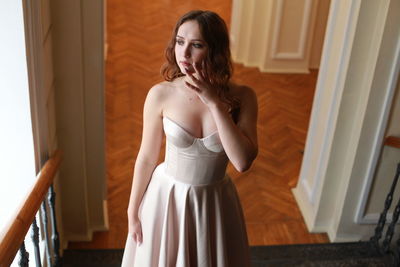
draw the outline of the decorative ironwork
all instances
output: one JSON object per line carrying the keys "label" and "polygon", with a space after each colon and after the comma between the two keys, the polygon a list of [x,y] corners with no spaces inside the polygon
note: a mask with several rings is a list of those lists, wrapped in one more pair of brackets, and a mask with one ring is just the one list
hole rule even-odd
{"label": "decorative ironwork", "polygon": [[19,250],[20,255],[19,266],[24,267],[29,267],[29,254],[26,250],[25,246],[25,242],[23,241]]}
{"label": "decorative ironwork", "polygon": [[381,239],[383,231],[386,221],[387,213],[391,205],[393,198],[394,191],[396,187],[399,178],[400,170],[400,162],[397,166],[397,169],[396,174],[392,183],[392,185],[390,191],[387,196],[385,202],[384,209],[380,215],[378,223],[375,229],[375,233],[373,237],[371,237],[370,241],[380,252],[381,250],[379,244],[379,240]]}
{"label": "decorative ironwork", "polygon": [[48,266],[52,266],[50,249],[49,245],[48,228],[47,209],[46,205],[46,201],[45,199],[42,203],[41,207],[41,211],[43,226],[43,230],[45,241],[46,256],[47,264]]}
{"label": "decorative ironwork", "polygon": [[389,251],[390,245],[394,232],[395,226],[399,218],[400,212],[400,197],[399,200],[394,211],[392,220],[386,232],[385,239],[383,240],[382,247],[382,252],[384,253],[388,253]]}
{"label": "decorative ironwork", "polygon": [[[41,205],[41,220],[43,224],[43,233],[45,242],[46,258],[47,266],[53,266],[57,267],[61,265],[60,264],[59,247],[60,247],[59,236],[56,223],[55,202],[55,194],[54,190],[53,185],[51,185],[47,196],[48,204],[45,197]],[[34,217],[32,224],[32,229],[31,236],[34,247],[35,258],[35,262],[37,267],[41,267],[42,266],[40,254],[39,237],[39,228],[37,224],[36,217]],[[29,254],[25,248],[25,244],[24,241],[21,245],[19,252],[20,252],[19,266],[29,266]],[[47,205],[49,205],[50,213],[50,219],[52,234],[51,238],[53,251],[50,251],[50,246],[48,218]]]}
{"label": "decorative ironwork", "polygon": [[31,237],[33,242],[34,248],[36,267],[41,267],[40,251],[39,246],[39,227],[37,226],[36,217],[37,216],[35,216],[32,223],[32,230]]}
{"label": "decorative ironwork", "polygon": [[394,252],[394,266],[399,266],[400,264],[400,238],[399,238],[396,243],[396,248]]}
{"label": "decorative ironwork", "polygon": [[[43,265],[51,267],[54,266],[60,266],[62,261],[59,255],[59,250],[60,244],[58,230],[57,232],[55,205],[55,195],[52,183],[56,174],[61,161],[61,152],[57,149],[52,156],[44,165],[37,180],[35,187],[35,191],[31,191],[35,194],[29,194],[25,202],[23,207],[29,209],[35,206],[35,209],[28,213],[19,214],[22,224],[15,220],[13,223],[22,225],[16,234],[16,239],[7,239],[5,243],[6,251],[4,256],[7,266],[11,264],[12,256],[16,262],[15,252],[16,248],[12,246],[18,245],[15,242],[22,239],[24,235],[26,237],[29,225],[29,220],[32,220],[31,229],[31,238],[33,246],[33,250],[35,255],[35,265],[40,267]],[[29,254],[26,250],[25,245],[25,239],[20,243],[18,263],[21,266],[29,266]],[[45,258],[43,258],[39,233],[41,230],[43,242],[44,240]],[[49,234],[50,229],[53,232],[50,241]],[[47,225],[50,215],[51,225]],[[50,213],[46,213],[49,207]],[[40,212],[36,209],[39,208]],[[5,265],[0,263],[1,266]],[[10,234],[11,232],[6,233]]]}
{"label": "decorative ironwork", "polygon": [[60,266],[60,257],[59,252],[60,244],[56,221],[55,204],[55,197],[56,195],[52,184],[49,189],[48,198],[49,205],[50,209],[50,216],[52,231],[52,241],[54,257],[54,266]]}

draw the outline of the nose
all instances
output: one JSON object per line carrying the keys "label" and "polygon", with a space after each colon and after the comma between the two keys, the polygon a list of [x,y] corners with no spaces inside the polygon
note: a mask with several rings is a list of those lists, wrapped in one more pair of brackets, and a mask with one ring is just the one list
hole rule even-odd
{"label": "nose", "polygon": [[184,57],[186,58],[190,58],[191,53],[190,52],[190,46],[186,46],[184,49]]}

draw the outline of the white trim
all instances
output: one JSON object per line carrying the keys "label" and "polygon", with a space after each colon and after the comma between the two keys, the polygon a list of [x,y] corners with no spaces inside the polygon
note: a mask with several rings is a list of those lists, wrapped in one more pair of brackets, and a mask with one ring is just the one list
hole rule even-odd
{"label": "white trim", "polygon": [[248,28],[246,30],[244,34],[245,46],[243,47],[244,53],[242,53],[243,55],[243,61],[248,62],[248,60],[250,56],[250,51],[252,47],[251,43],[252,37],[253,32],[254,34],[253,26],[255,22],[256,17],[254,15],[256,7],[255,2],[256,1],[249,1],[248,7],[247,7],[249,11],[247,20],[248,20],[247,24]]}
{"label": "white trim", "polygon": [[106,42],[105,41],[104,50],[104,62],[107,62],[108,52],[109,48],[109,44]]}
{"label": "white trim", "polygon": [[297,51],[295,52],[277,52],[279,39],[279,34],[281,29],[281,25],[283,13],[284,0],[280,0],[282,1],[277,1],[276,14],[273,31],[272,38],[271,57],[274,59],[304,59],[306,43],[307,41],[308,28],[310,21],[312,6],[312,0],[305,0],[305,4],[304,8],[303,17],[300,30],[300,36]]}
{"label": "white trim", "polygon": [[[360,220],[358,223],[363,224],[372,224],[376,225],[379,220],[380,214],[378,213],[368,213],[370,214],[365,214]],[[389,213],[388,211],[386,218],[386,223],[391,223],[393,218],[393,213]],[[398,224],[400,223],[399,221]]]}
{"label": "white trim", "polygon": [[336,231],[333,227],[329,227],[328,231],[327,232],[330,242],[340,243],[347,242],[353,242],[362,240],[362,236],[360,235],[355,234],[343,235],[338,235]]}
{"label": "white trim", "polygon": [[44,44],[47,40],[49,37],[50,33],[52,30],[53,25],[51,24],[47,30],[43,38],[42,44],[44,45]]}
{"label": "white trim", "polygon": [[87,230],[86,234],[65,234],[64,238],[68,241],[66,242],[77,242],[88,241],[92,241],[93,239],[93,232],[91,230]]}
{"label": "white trim", "polygon": [[275,68],[263,68],[258,65],[260,64],[245,64],[246,67],[259,67],[259,68],[261,72],[276,73],[283,73],[287,74],[290,73],[309,74],[310,72],[311,71],[307,68],[300,68],[296,69],[292,68],[281,68],[283,69]]}
{"label": "white trim", "polygon": [[[387,90],[383,104],[384,108],[379,118],[378,126],[378,130],[373,141],[373,145],[375,153],[371,154],[368,161],[368,165],[366,173],[366,177],[367,177],[362,185],[362,193],[361,198],[357,208],[357,211],[355,217],[355,222],[362,224],[377,224],[380,215],[372,214],[364,214],[366,210],[366,207],[369,195],[371,188],[375,172],[382,149],[383,149],[382,142],[387,127],[388,119],[395,90],[397,84],[400,71],[400,40],[398,40],[397,45],[395,51],[395,56],[393,60],[393,64],[389,75],[388,82]],[[392,218],[392,213],[388,214],[388,218]]]}
{"label": "white trim", "polygon": [[309,232],[313,232],[318,231],[315,229],[314,220],[316,211],[315,210],[312,205],[313,204],[309,201],[310,199],[310,190],[308,185],[305,180],[301,180],[296,187],[292,189],[292,192],[294,196],[298,206],[301,212]]}
{"label": "white trim", "polygon": [[[362,2],[359,18],[356,24],[361,25],[357,27],[353,50],[351,54],[351,62],[347,73],[345,89],[348,92],[341,102],[340,119],[345,113],[347,115],[344,121],[338,122],[337,132],[338,134],[334,141],[335,148],[332,153],[333,157],[329,164],[329,168],[326,176],[333,179],[337,176],[340,182],[334,184],[336,191],[333,198],[329,199],[325,199],[321,196],[325,205],[330,202],[334,202],[335,206],[330,205],[333,211],[330,215],[328,226],[334,228],[336,235],[355,240],[360,235],[362,230],[358,225],[354,225],[354,215],[356,212],[356,204],[362,193],[360,186],[364,177],[365,168],[361,167],[365,164],[365,154],[369,155],[371,146],[371,142],[368,138],[368,144],[362,144],[365,134],[375,130],[362,133],[363,127],[370,125],[368,118],[370,110],[368,105],[374,92],[374,77],[379,61],[379,52],[381,47],[388,7],[387,1],[368,3]],[[372,17],[370,16],[372,12],[377,15]],[[352,229],[353,226],[356,230]]]}
{"label": "white trim", "polygon": [[[297,187],[305,187],[305,181],[310,172],[310,167],[312,166],[311,157],[314,149],[316,150],[318,144],[315,143],[318,126],[317,121],[319,114],[317,111],[321,109],[321,104],[325,91],[321,89],[323,84],[326,80],[328,75],[327,71],[329,60],[329,56],[328,52],[332,50],[332,41],[334,30],[333,24],[334,24],[337,16],[338,8],[338,2],[331,2],[326,30],[321,58],[320,70],[318,76],[315,94],[314,96],[312,109],[309,126],[307,133],[305,148],[302,164],[299,177],[299,181]],[[299,190],[306,192],[308,201],[313,202],[313,192],[308,184],[307,190],[299,188]],[[321,150],[326,149],[326,138],[325,140],[325,144],[321,144]],[[321,173],[318,167],[316,173]],[[310,220],[312,218],[307,218],[306,221]],[[332,122],[328,123],[328,127]],[[318,166],[322,166],[318,162]]]}
{"label": "white trim", "polygon": [[104,223],[103,227],[105,230],[109,230],[109,223],[108,206],[108,202],[106,198],[103,202],[103,209]]}
{"label": "white trim", "polygon": [[[298,202],[300,209],[310,231],[321,230],[322,226],[316,224],[316,217],[320,204],[322,191],[325,180],[325,175],[328,164],[341,100],[351,52],[361,2],[359,0],[349,2],[335,1],[331,1],[330,9],[325,37],[320,69],[313,104],[304,155],[302,163],[298,185],[293,191],[297,199],[303,199]],[[339,10],[343,11],[340,6],[348,4],[350,8],[346,7],[347,13],[345,17],[347,21],[340,42],[334,39],[337,30],[341,30],[337,26],[344,17],[339,17]],[[336,49],[340,49],[340,58],[332,60],[331,56]],[[323,109],[324,102],[328,102],[329,106]],[[310,177],[313,177],[312,182],[309,182]]]}
{"label": "white trim", "polygon": [[90,227],[92,232],[101,231],[108,231],[109,229],[109,224],[108,207],[107,200],[103,200],[103,217],[104,223],[102,224],[94,224]]}
{"label": "white trim", "polygon": [[238,58],[240,58],[239,55],[239,50],[241,38],[240,39],[241,26],[243,22],[242,17],[242,12],[243,8],[242,5],[242,1],[238,0],[233,0],[232,3],[231,25],[230,30],[231,52],[232,59],[236,62],[239,62]]}
{"label": "white trim", "polygon": [[[325,138],[319,153],[319,162],[316,174],[316,184],[312,189],[311,197],[313,202],[315,202],[318,195],[319,198],[324,181],[321,177],[325,177],[325,173],[327,168],[335,129],[342,96],[350,58],[354,38],[355,30],[358,20],[359,10],[361,2],[359,0],[351,2],[351,6],[347,17],[348,21],[344,39],[343,39],[341,47],[342,48],[340,61],[336,68],[336,73],[333,86],[333,95],[326,125]],[[329,55],[325,57],[325,50],[322,60],[322,66],[321,70],[324,75],[320,78],[318,76],[317,87],[317,91],[324,91],[328,74],[329,60],[330,60]],[[333,42],[332,38],[334,29],[329,29],[330,36],[324,41],[324,45],[327,42]],[[333,5],[340,5],[339,2],[333,1]],[[319,128],[318,121],[316,121],[317,125],[312,128]],[[319,112],[320,108],[319,103],[318,108],[315,112]],[[312,146],[313,140],[311,139],[310,145]],[[335,23],[335,21],[330,21],[330,23]],[[333,49],[330,45],[329,50]]]}
{"label": "white trim", "polygon": [[[80,63],[79,68],[80,66],[81,74],[80,87],[82,90],[78,91],[79,95],[80,107],[82,114],[80,122],[81,122],[81,128],[84,133],[80,135],[81,151],[80,150],[83,163],[81,170],[83,174],[82,185],[83,189],[83,193],[85,212],[85,220],[87,223],[88,228],[90,224],[90,217],[88,189],[89,188],[88,184],[87,157],[87,144],[86,140],[87,126],[86,118],[85,99],[85,82],[86,78],[85,67],[85,56],[84,33],[84,27],[83,29],[84,20],[83,7],[84,3],[81,2],[78,4],[79,8],[79,34],[80,36],[79,41],[81,53]],[[93,231],[90,229],[88,229],[88,235],[90,235],[90,240],[92,239]]]}
{"label": "white trim", "polygon": [[40,136],[39,109],[38,102],[39,104],[37,93],[43,84],[41,80],[42,75],[41,52],[40,46],[42,43],[42,28],[40,22],[41,15],[40,10],[36,2],[24,0],[23,3],[26,48],[28,72],[29,88],[32,124],[32,129],[34,142],[36,174],[40,171],[42,166],[47,159],[43,159],[42,156]]}
{"label": "white trim", "polygon": [[233,53],[233,58],[238,62],[247,62],[247,57],[249,48],[249,44],[251,35],[253,9],[253,5],[254,1],[250,1],[248,5],[243,5],[241,0],[236,3],[241,3],[236,7],[238,10],[239,21],[238,30],[235,37],[235,53]]}

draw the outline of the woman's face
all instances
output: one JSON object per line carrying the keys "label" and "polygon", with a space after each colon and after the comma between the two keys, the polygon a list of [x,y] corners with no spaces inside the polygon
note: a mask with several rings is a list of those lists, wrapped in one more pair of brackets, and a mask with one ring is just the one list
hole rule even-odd
{"label": "woman's face", "polygon": [[193,64],[195,63],[201,68],[203,62],[206,57],[208,50],[207,45],[202,36],[197,21],[191,20],[182,24],[179,28],[176,36],[175,49],[175,58],[178,65],[180,69],[183,74],[187,74],[187,72],[194,72]]}

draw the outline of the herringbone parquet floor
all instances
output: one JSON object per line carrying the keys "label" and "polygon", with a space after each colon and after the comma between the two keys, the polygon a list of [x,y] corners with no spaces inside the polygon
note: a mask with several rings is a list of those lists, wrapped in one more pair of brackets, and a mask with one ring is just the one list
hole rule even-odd
{"label": "herringbone parquet floor", "polygon": [[[178,17],[191,9],[210,9],[220,14],[229,25],[230,20],[231,0],[156,0],[152,1],[138,0],[107,0],[107,20],[109,49],[106,70],[106,156],[107,160],[109,231],[95,233],[93,242],[77,242],[69,244],[69,248],[124,248],[127,231],[126,211],[130,192],[134,162],[140,145],[142,122],[142,109],[147,90],[162,79],[158,72],[164,60],[163,51]],[[255,68],[248,68],[236,63],[234,79],[237,83],[249,85],[256,91],[259,103],[259,120],[258,124],[259,144],[259,154],[251,169],[245,173],[237,173],[232,166],[228,167],[228,171],[237,187],[243,205],[250,245],[260,245],[329,242],[325,234],[312,234],[308,232],[290,189],[296,183],[300,168],[317,75],[316,70],[307,75],[269,74],[261,73]]]}

